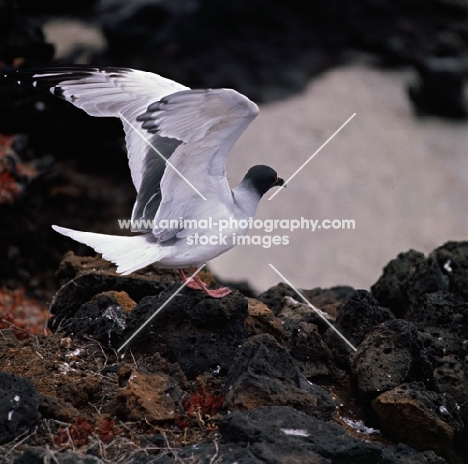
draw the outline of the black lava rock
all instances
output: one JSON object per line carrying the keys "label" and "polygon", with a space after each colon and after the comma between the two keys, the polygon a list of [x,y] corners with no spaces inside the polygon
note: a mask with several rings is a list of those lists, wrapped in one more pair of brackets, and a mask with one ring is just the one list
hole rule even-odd
{"label": "black lava rock", "polygon": [[449,284],[448,278],[444,275],[437,261],[433,257],[425,258],[424,254],[413,250],[406,253],[400,253],[397,258],[389,262],[384,269],[383,274],[380,278],[371,288],[372,294],[378,301],[380,305],[390,308],[397,317],[402,317],[408,309],[410,303],[428,292],[432,292],[440,290],[448,290]]}
{"label": "black lava rock", "polygon": [[408,384],[403,384],[381,395],[372,401],[372,405],[378,416],[381,428],[387,436],[396,441],[402,442],[420,450],[431,449],[443,454],[444,450],[452,448],[455,440],[463,428],[463,423],[460,417],[459,407],[451,395],[445,393],[441,394],[428,390],[422,382],[413,382]]}
{"label": "black lava rock", "polygon": [[443,246],[436,248],[432,254],[439,264],[442,272],[448,279],[449,283],[449,290],[453,293],[454,297],[463,301],[468,302],[468,241],[456,242],[452,241],[444,244]]}
{"label": "black lava rock", "polygon": [[235,412],[220,421],[219,429],[223,439],[230,443],[243,444],[248,447],[251,453],[263,462],[270,463],[298,462],[317,463],[380,464],[408,463],[444,464],[444,460],[438,457],[432,452],[419,453],[405,445],[391,446],[385,446],[379,443],[362,441],[348,435],[344,429],[334,422],[324,422],[287,406],[278,407],[260,407],[248,412]]}
{"label": "black lava rock", "polygon": [[371,330],[355,352],[351,354],[350,359],[352,372],[363,398],[372,399],[382,392],[389,390],[405,382],[419,380],[427,384],[431,382],[433,368],[426,355],[421,341],[418,337],[417,328],[412,324],[402,320],[391,320],[380,325]]}
{"label": "black lava rock", "polygon": [[289,296],[287,297],[298,298],[296,293],[290,286],[282,282],[277,285],[269,289],[258,296],[257,299],[261,301],[270,308],[271,311],[277,316],[281,310],[284,305],[284,297]]}
{"label": "black lava rock", "polygon": [[305,322],[300,322],[292,334],[291,340],[290,353],[294,359],[294,363],[299,371],[308,379],[312,380],[317,379],[331,378],[336,380],[345,376],[344,372],[337,368],[335,364],[333,353],[325,342],[320,334],[316,325]]}
{"label": "black lava rock", "polygon": [[[66,451],[62,453],[54,453],[53,461],[57,464],[100,464],[103,462],[100,458],[90,455],[83,454],[71,451]],[[20,457],[15,460],[13,464],[43,464],[49,460],[50,451],[45,451],[34,449],[29,449],[23,453]]]}
{"label": "black lava rock", "polygon": [[10,441],[32,428],[41,417],[38,411],[39,405],[39,396],[34,386],[30,380],[2,372],[0,372],[0,445]]}
{"label": "black lava rock", "polygon": [[126,327],[126,316],[125,311],[117,297],[110,292],[106,292],[95,296],[92,300],[82,305],[70,321],[66,328],[66,332],[79,337],[89,336],[99,341],[105,345],[112,346],[120,341]]}
{"label": "black lava rock", "polygon": [[463,408],[468,407],[468,390],[466,386],[468,379],[468,341],[467,337],[468,331],[468,304],[455,299],[451,292],[437,292],[428,294],[419,302],[411,305],[406,318],[415,325],[419,332],[419,337],[423,342],[425,351],[434,368],[434,382],[438,391],[450,393]]}
{"label": "black lava rock", "polygon": [[[188,446],[177,452],[177,457],[182,462],[192,461],[202,464],[208,464],[216,462],[217,458],[220,464],[265,464],[266,461],[258,459],[250,450],[248,446],[227,444],[223,443],[219,444],[201,442],[191,446]],[[172,452],[168,452],[158,456],[137,456],[132,460],[132,464],[174,464],[174,456]],[[279,461],[270,461],[274,463]]]}
{"label": "black lava rock", "polygon": [[231,368],[228,373],[224,390],[226,397],[225,404],[230,409],[250,409],[265,405],[288,405],[325,420],[330,420],[335,409],[335,406],[329,394],[322,388],[309,382],[298,372],[288,351],[283,347],[270,334],[261,334],[252,337],[244,344]]}
{"label": "black lava rock", "polygon": [[[468,305],[454,298],[451,292],[441,291],[427,294],[417,302],[412,304],[407,314],[405,319],[413,323],[422,331],[428,332],[431,329],[449,329],[452,338],[463,338],[468,332],[468,323],[466,311]],[[458,345],[457,350],[461,347]],[[442,353],[437,354],[442,355]]]}
{"label": "black lava rock", "polygon": [[382,310],[378,305],[378,301],[366,290],[356,290],[353,296],[340,308],[336,322],[336,327],[354,344],[359,345],[363,340],[369,331],[378,324],[385,322],[394,318],[390,312]]}
{"label": "black lava rock", "polygon": [[[65,282],[55,295],[51,304],[50,310],[53,316],[49,322],[49,327],[53,330],[59,330],[70,325],[76,313],[83,305],[91,300],[94,296],[106,291],[124,291],[134,300],[138,302],[145,296],[158,294],[165,289],[173,286],[176,278],[170,274],[150,275],[144,275],[135,273],[130,276],[122,276],[117,274],[106,261],[98,258],[84,258],[76,257],[70,252],[61,263],[58,274],[65,278]],[[86,329],[74,326],[81,333]]]}
{"label": "black lava rock", "polygon": [[[393,319],[393,315],[379,307],[378,302],[370,293],[365,290],[356,290],[351,298],[343,305],[339,309],[335,325],[338,330],[356,347],[360,344],[372,328],[381,323]],[[350,348],[332,329],[328,329],[323,338],[331,349],[337,362],[340,367],[348,369]]]}
{"label": "black lava rock", "polygon": [[[236,291],[222,299],[207,298],[199,291],[184,289],[161,312],[129,346],[133,352],[150,354],[159,351],[166,357],[179,363],[187,377],[192,378],[207,371],[215,375],[224,375],[232,364],[234,356],[239,346],[247,340],[248,334],[245,324],[248,306],[247,299]],[[128,338],[165,302],[172,296],[178,286],[157,296],[144,298],[132,312],[129,318],[124,338]]]}

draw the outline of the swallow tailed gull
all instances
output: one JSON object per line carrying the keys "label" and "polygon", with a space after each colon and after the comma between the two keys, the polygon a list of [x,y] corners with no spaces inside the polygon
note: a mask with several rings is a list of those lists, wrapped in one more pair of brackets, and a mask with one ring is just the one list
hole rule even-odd
{"label": "swallow tailed gull", "polygon": [[[227,89],[194,90],[153,73],[123,68],[66,67],[23,70],[7,75],[21,83],[47,90],[71,103],[94,117],[120,117],[125,132],[130,170],[137,195],[131,218],[131,231],[142,233],[134,236],[118,236],[72,230],[54,225],[55,231],[91,247],[106,259],[117,265],[117,272],[125,275],[154,263],[157,267],[178,269],[183,282],[187,281],[183,268],[200,265],[226,252],[236,244],[235,237],[245,235],[249,229],[239,226],[239,222],[253,217],[262,196],[270,189],[285,183],[272,168],[262,165],[252,166],[237,187],[231,189],[226,178],[226,159],[235,142],[259,112],[257,105],[235,90]],[[191,288],[200,289],[209,296],[220,298],[232,292],[227,288],[209,289],[196,275],[187,285]],[[230,225],[220,232],[220,223]]]}

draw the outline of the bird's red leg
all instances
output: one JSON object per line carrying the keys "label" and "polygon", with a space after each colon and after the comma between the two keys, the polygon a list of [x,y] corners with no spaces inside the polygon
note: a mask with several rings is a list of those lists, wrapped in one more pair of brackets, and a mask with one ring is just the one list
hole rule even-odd
{"label": "bird's red leg", "polygon": [[[192,289],[197,290],[201,290],[207,295],[213,298],[222,298],[228,295],[232,292],[229,288],[225,287],[220,288],[215,290],[208,289],[206,284],[196,275],[188,282],[186,286]],[[178,269],[179,274],[182,281],[184,284],[188,280],[183,270],[182,269]]]}
{"label": "bird's red leg", "polygon": [[[187,284],[186,286],[189,288],[197,290],[200,290],[200,288],[198,284],[193,280],[191,279]],[[186,276],[183,270],[184,269],[178,269],[179,275],[183,283],[187,282],[189,280]]]}

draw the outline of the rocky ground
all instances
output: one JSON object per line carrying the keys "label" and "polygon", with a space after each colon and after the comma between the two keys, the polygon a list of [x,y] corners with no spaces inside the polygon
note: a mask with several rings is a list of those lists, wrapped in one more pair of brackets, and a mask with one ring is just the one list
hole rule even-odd
{"label": "rocky ground", "polygon": [[[258,102],[272,101],[304,89],[310,79],[339,63],[352,62],[357,52],[365,52],[371,62],[382,67],[405,66],[415,74],[410,97],[416,112],[463,120],[468,112],[463,86],[467,76],[466,61],[468,54],[468,8],[465,2],[454,0],[430,0],[422,10],[418,1],[392,2],[363,0],[351,3],[340,0],[324,2],[276,1],[266,6],[263,0],[232,2],[228,4],[206,0],[183,2],[149,0],[130,4],[114,0],[63,3],[60,8],[48,1],[39,4],[25,0],[0,1],[0,76],[19,67],[84,63],[97,66],[118,64],[156,72],[192,87],[233,87]],[[92,117],[48,94],[16,85],[14,80],[0,79],[0,257],[0,279],[10,288],[24,287],[41,301],[48,301],[58,285],[53,276],[63,253],[70,249],[70,242],[51,230],[50,224],[56,223],[82,230],[98,230],[104,233],[121,233],[116,218],[127,218],[134,199],[134,190],[130,181],[120,121]],[[63,27],[55,45],[44,39],[43,24],[49,32],[58,19],[73,18],[72,25]],[[73,250],[80,254],[90,250],[75,244]],[[323,141],[321,135],[312,143],[318,147]],[[76,24],[87,24],[86,29],[76,29]],[[374,131],[373,127],[365,127],[364,131]],[[421,175],[432,176],[436,170]],[[459,190],[455,200],[465,192]]]}
{"label": "rocky ground", "polygon": [[[5,463],[163,463],[167,462],[234,463],[445,463],[460,464],[468,458],[466,427],[468,419],[468,242],[449,242],[426,257],[415,250],[399,255],[387,265],[371,292],[346,287],[301,291],[311,305],[304,304],[294,290],[282,283],[253,299],[237,290],[222,300],[208,298],[195,290],[183,289],[133,339],[129,339],[180,286],[175,272],[162,272],[151,267],[129,276],[119,276],[110,264],[98,257],[78,257],[70,252],[62,261],[58,272],[62,283],[50,306],[49,335],[32,335],[13,324],[1,331],[0,378],[0,442]],[[201,277],[213,287],[213,276],[207,271]],[[347,340],[342,339],[329,325],[333,325]]]}

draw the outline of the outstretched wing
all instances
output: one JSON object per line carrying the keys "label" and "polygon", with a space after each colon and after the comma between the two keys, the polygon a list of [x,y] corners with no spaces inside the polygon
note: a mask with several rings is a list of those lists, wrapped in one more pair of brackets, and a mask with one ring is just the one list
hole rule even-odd
{"label": "outstretched wing", "polygon": [[[5,76],[15,79],[20,84],[28,84],[36,88],[46,90],[83,110],[91,116],[104,117],[121,117],[125,131],[129,162],[133,182],[138,193],[145,174],[147,170],[146,165],[150,161],[146,159],[148,144],[139,134],[134,131],[130,123],[135,122],[135,118],[146,110],[149,103],[170,94],[188,88],[180,84],[152,73],[125,68],[108,67],[100,68],[74,66],[70,67],[43,68],[24,70],[10,73]],[[177,144],[156,137],[150,142],[155,146],[159,146],[161,153],[169,156]],[[161,159],[158,165],[151,164],[156,171],[163,172],[165,161]]]}
{"label": "outstretched wing", "polygon": [[[7,75],[22,84],[29,84],[36,88],[46,90],[78,107],[92,116],[103,117],[119,117],[123,124],[132,179],[138,194],[133,213],[132,219],[144,219],[153,220],[161,200],[160,185],[166,162],[180,142],[162,137],[156,134],[150,137],[141,130],[134,130],[137,124],[136,117],[146,111],[148,104],[187,87],[153,73],[124,68],[109,67],[101,68],[74,66],[72,67],[42,68],[16,71]],[[132,227],[133,231],[148,231],[147,227]]]}
{"label": "outstretched wing", "polygon": [[[19,82],[45,89],[77,106],[93,116],[115,116],[122,120],[126,136],[129,163],[133,182],[138,193],[131,220],[169,220],[189,217],[194,205],[202,196],[213,201],[230,201],[230,190],[225,175],[226,159],[234,143],[258,113],[258,107],[244,96],[233,90],[225,89],[193,90],[155,74],[126,68],[65,67],[61,68],[44,68],[13,73],[8,75]],[[162,241],[171,239],[178,231],[178,229],[155,229],[153,234]],[[148,231],[147,227],[132,227],[132,231]]]}
{"label": "outstretched wing", "polygon": [[[205,197],[210,204],[231,203],[232,197],[225,173],[226,159],[235,142],[258,113],[258,107],[246,97],[233,90],[227,89],[211,89],[207,90],[186,90],[169,95],[150,105],[145,113],[139,116],[136,120],[143,122],[142,129],[154,135],[182,142],[172,154],[161,181],[162,199],[154,221],[184,218],[191,218],[197,210],[207,211],[207,205],[203,204]],[[162,240],[168,240],[177,233],[176,229],[154,230],[154,234]]]}

